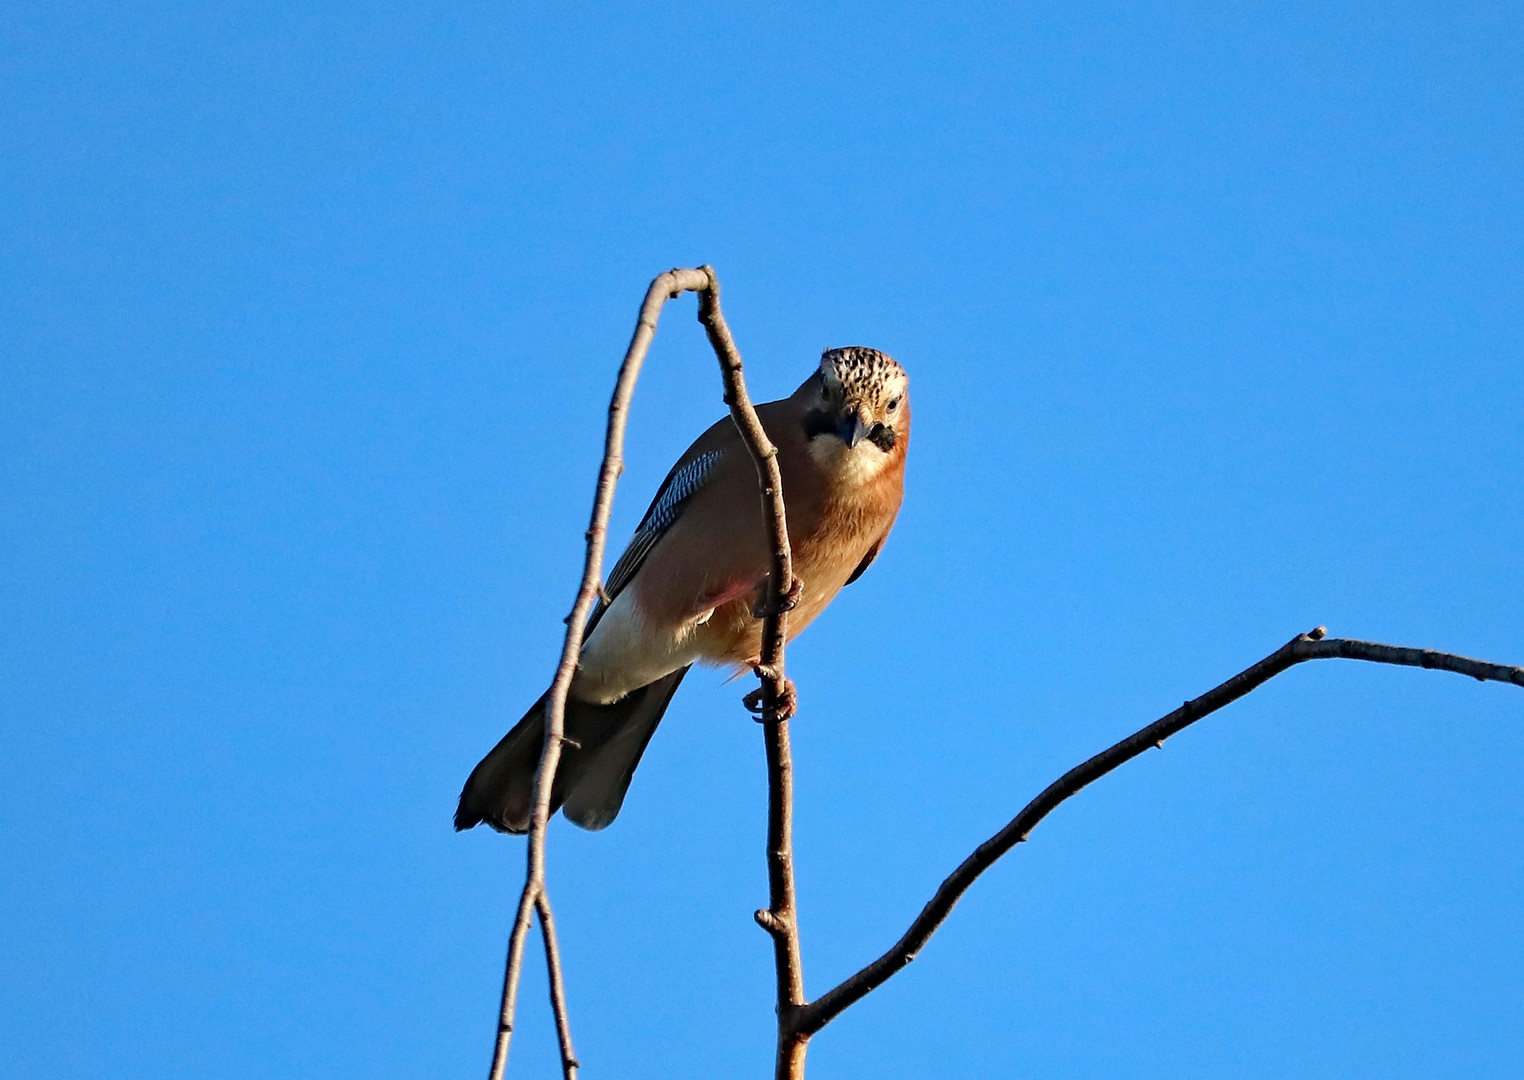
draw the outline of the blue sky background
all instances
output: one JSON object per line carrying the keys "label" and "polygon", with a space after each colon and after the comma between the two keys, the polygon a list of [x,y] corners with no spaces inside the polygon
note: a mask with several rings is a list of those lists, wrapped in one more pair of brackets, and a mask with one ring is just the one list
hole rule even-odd
{"label": "blue sky background", "polygon": [[[0,926],[0,1033],[10,1077],[474,1077],[485,1071],[522,841],[449,829],[461,779],[548,681],[573,593],[608,390],[646,282],[667,266],[714,263],[758,399],[787,394],[832,344],[880,346],[912,371],[916,417],[906,506],[885,555],[790,652],[805,711],[796,726],[799,874],[808,988],[818,994],[892,942],[950,868],[1057,773],[1310,628],[1524,664],[1524,355],[1523,26],[1517,5],[1286,4],[1251,12],[1210,5],[387,6],[19,4],[0,8]],[[812,1077],[1502,1077],[1524,1073],[1524,696],[1444,674],[1331,663],[1298,669],[1067,804],[972,891],[915,965],[815,1040]],[[771,1074],[771,951],[749,914],[765,901],[763,745],[731,685],[709,672],[684,685],[613,829],[593,836],[556,821],[550,857],[577,1042],[589,1078]],[[615,530],[621,544],[672,459],[723,407],[691,298],[669,307],[637,403]],[[537,953],[530,965],[511,1074],[551,1076],[556,1056]]]}

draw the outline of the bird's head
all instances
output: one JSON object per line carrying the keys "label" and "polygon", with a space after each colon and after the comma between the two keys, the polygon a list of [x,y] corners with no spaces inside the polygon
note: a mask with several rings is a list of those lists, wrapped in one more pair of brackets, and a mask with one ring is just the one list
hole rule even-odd
{"label": "bird's head", "polygon": [[900,365],[886,354],[866,347],[847,347],[828,350],[822,355],[818,371],[796,392],[806,406],[804,426],[812,455],[824,463],[843,464],[849,461],[871,476],[890,458],[903,453],[909,434],[908,376]]}

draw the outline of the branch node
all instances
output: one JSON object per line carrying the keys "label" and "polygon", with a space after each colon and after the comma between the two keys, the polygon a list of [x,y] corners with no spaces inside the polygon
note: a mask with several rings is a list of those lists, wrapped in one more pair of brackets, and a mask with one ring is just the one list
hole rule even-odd
{"label": "branch node", "polygon": [[1312,629],[1306,636],[1310,639],[1314,641],[1322,640],[1327,634],[1327,627],[1321,625]]}
{"label": "branch node", "polygon": [[787,934],[791,925],[789,921],[768,909],[758,909],[754,914],[755,921],[766,931],[775,936],[782,936]]}

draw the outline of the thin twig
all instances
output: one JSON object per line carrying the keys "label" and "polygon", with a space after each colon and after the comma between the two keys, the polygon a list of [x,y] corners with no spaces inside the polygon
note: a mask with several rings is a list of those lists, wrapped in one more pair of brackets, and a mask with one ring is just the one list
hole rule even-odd
{"label": "thin twig", "polygon": [[776,1080],[797,1080],[802,1077],[807,1037],[797,1031],[791,1017],[805,1002],[792,851],[792,768],[787,719],[795,706],[795,695],[784,673],[788,604],[784,600],[795,592],[782,482],[776,452],[750,403],[742,375],[742,360],[721,312],[719,283],[708,266],[711,286],[701,294],[699,317],[720,362],[725,385],[725,400],[756,467],[772,562],[766,597],[760,657],[756,670],[762,688],[762,716],[769,785],[767,848],[770,907],[755,914],[758,922],[771,936],[774,944],[778,1023]]}
{"label": "thin twig", "polygon": [[942,884],[899,941],[887,952],[814,1001],[792,1012],[794,1032],[807,1039],[911,962],[977,878],[1016,845],[1026,839],[1034,827],[1056,807],[1089,784],[1204,717],[1233,702],[1289,668],[1309,660],[1339,658],[1452,671],[1484,681],[1508,682],[1524,687],[1524,668],[1494,664],[1446,653],[1346,639],[1324,639],[1325,629],[1321,627],[1294,639],[1263,660],[1067,772],[1034,799],[1002,829],[975,850]]}
{"label": "thin twig", "polygon": [[[589,529],[582,579],[570,614],[558,667],[547,698],[544,742],[536,773],[525,880],[509,942],[496,1043],[489,1079],[502,1080],[509,1048],[529,919],[544,891],[546,834],[552,788],[564,737],[565,702],[581,648],[586,619],[599,594],[608,521],[616,482],[623,469],[623,442],[630,400],[665,301],[683,292],[706,289],[712,281],[707,271],[676,269],[658,276],[647,290],[632,339],[624,357],[609,408],[604,455],[598,477]],[[549,922],[542,924],[548,940],[554,936]]]}
{"label": "thin twig", "polygon": [[547,892],[542,889],[536,901],[536,909],[540,922],[546,957],[550,998],[558,1036],[564,1080],[576,1080],[580,1065],[573,1047],[554,920]]}
{"label": "thin twig", "polygon": [[511,1039],[525,938],[529,931],[535,896],[529,881],[521,894],[510,937],[498,1028],[489,1080],[502,1080],[506,1066],[507,1055]]}
{"label": "thin twig", "polygon": [[[785,1002],[794,1007],[804,1002],[795,912],[791,850],[791,795],[786,721],[778,717],[778,707],[790,688],[784,675],[785,597],[791,592],[792,568],[776,448],[771,444],[749,399],[738,350],[719,306],[719,282],[711,267],[676,269],[658,276],[649,287],[611,399],[603,459],[596,488],[581,584],[570,615],[559,664],[547,699],[545,740],[537,768],[525,881],[508,949],[498,1033],[489,1080],[503,1080],[531,911],[538,911],[544,939],[565,1078],[573,1080],[578,1066],[572,1047],[553,918],[545,891],[545,840],[552,787],[564,738],[565,703],[580,651],[587,616],[601,592],[602,566],[614,490],[623,468],[623,445],[629,405],[664,303],[687,290],[700,293],[699,315],[721,367],[727,405],[756,466],[773,557],[758,673],[761,680],[771,776],[780,766],[786,776],[781,789],[774,783],[769,828],[771,907],[790,927],[779,946],[780,1010],[780,1063],[783,1057]],[[790,1036],[802,1071],[804,1039]]]}

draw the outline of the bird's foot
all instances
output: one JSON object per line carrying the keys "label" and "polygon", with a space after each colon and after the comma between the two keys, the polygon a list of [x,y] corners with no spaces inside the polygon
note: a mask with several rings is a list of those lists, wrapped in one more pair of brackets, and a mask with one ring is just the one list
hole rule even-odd
{"label": "bird's foot", "polygon": [[[798,714],[798,696],[795,686],[791,680],[785,678],[777,699],[775,717],[779,721],[788,721]],[[759,722],[764,720],[766,711],[765,706],[766,691],[764,687],[759,687],[743,697],[743,704]],[[767,679],[773,676],[759,664],[754,670],[759,678]]]}
{"label": "bird's foot", "polygon": [[775,609],[767,603],[767,585],[765,581],[760,590],[760,597],[753,606],[751,613],[754,618],[763,619],[774,613],[783,614],[796,608],[802,598],[803,581],[795,577],[787,593],[780,597]]}
{"label": "bird's foot", "polygon": [[798,697],[795,685],[791,680],[785,679],[779,698],[776,713],[777,720],[784,721],[794,718],[798,711]]}

